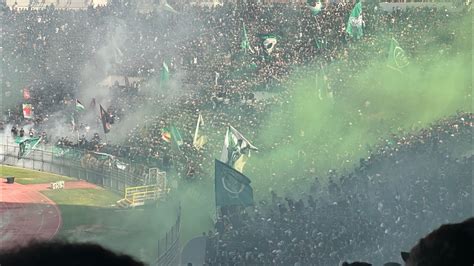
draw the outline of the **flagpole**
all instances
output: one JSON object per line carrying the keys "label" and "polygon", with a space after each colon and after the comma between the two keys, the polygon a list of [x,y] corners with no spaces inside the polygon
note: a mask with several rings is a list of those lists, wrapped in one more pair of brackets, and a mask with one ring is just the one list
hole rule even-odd
{"label": "flagpole", "polygon": [[194,136],[193,141],[193,145],[197,144],[196,143],[197,138],[198,134],[199,127],[201,115],[199,113],[197,123]]}

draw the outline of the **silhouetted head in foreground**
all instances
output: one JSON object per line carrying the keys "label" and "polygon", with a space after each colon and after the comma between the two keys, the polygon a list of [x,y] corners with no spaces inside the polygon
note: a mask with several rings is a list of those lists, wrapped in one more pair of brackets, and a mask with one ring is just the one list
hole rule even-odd
{"label": "silhouetted head in foreground", "polygon": [[354,262],[350,263],[346,262],[343,262],[341,266],[371,266],[372,264],[364,262]]}
{"label": "silhouetted head in foreground", "polygon": [[404,252],[401,255],[407,266],[470,266],[474,265],[474,218],[471,218],[461,223],[453,224],[447,224],[443,225],[420,240],[417,245],[412,248],[410,253]]}
{"label": "silhouetted head in foreground", "polygon": [[99,245],[90,243],[70,243],[54,241],[55,242],[33,242],[27,246],[3,251],[0,254],[0,265],[5,266],[19,266],[42,265],[54,266],[59,265],[77,266],[82,265],[95,266],[109,265],[126,266],[143,266],[144,264],[127,255],[118,254],[106,249]]}

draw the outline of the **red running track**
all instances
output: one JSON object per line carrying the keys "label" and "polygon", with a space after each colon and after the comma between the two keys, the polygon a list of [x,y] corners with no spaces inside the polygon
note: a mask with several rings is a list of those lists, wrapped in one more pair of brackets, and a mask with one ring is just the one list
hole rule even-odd
{"label": "red running track", "polygon": [[60,211],[54,202],[39,192],[41,189],[35,185],[7,184],[5,179],[0,179],[0,249],[10,248],[19,245],[23,245],[34,239],[41,240],[48,240],[53,238],[59,230],[62,223]]}

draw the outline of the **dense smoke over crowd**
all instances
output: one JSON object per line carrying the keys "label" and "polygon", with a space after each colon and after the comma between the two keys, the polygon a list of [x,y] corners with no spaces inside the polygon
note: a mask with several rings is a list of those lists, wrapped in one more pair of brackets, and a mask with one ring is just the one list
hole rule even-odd
{"label": "dense smoke over crowd", "polygon": [[[177,190],[175,201],[183,203],[183,231],[192,236],[207,230],[215,215],[213,188],[213,162],[220,154],[227,126],[233,125],[259,148],[250,156],[243,172],[252,180],[256,202],[254,207],[223,215],[217,219],[216,230],[209,232],[208,262],[212,264],[334,265],[343,260],[365,260],[380,264],[389,261],[399,261],[398,252],[413,245],[417,239],[441,223],[459,221],[472,215],[472,119],[472,19],[469,6],[462,6],[454,10],[432,7],[385,11],[374,3],[362,3],[363,35],[354,38],[347,33],[348,20],[355,4],[343,2],[330,3],[315,11],[307,6],[315,3],[261,5],[251,1],[237,4],[227,3],[210,8],[187,5],[170,1],[169,5],[141,14],[129,3],[113,2],[104,7],[91,7],[84,10],[59,10],[52,6],[37,10],[2,9],[1,120],[3,142],[11,142],[23,129],[24,135],[41,136],[45,147],[107,153],[125,162],[143,165],[135,171],[138,177],[145,176],[149,167],[164,169]],[[177,150],[167,138],[167,132],[179,129],[182,140]],[[204,121],[199,131],[207,140],[202,148],[195,145],[198,116]],[[25,119],[24,104],[31,104],[34,115]],[[101,105],[106,113],[99,115]]]}

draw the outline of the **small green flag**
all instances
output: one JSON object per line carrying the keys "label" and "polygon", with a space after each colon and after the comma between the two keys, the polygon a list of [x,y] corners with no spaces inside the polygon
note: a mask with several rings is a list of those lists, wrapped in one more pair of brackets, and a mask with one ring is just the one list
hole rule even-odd
{"label": "small green flag", "polygon": [[234,205],[241,206],[249,206],[254,205],[253,194],[253,190],[249,183],[251,183],[250,179],[230,166],[225,163],[215,159],[215,190],[216,206],[230,206]]}
{"label": "small green flag", "polygon": [[362,6],[360,0],[354,7],[348,19],[346,32],[348,33],[350,37],[358,39],[362,37],[363,35],[363,31],[362,26],[363,22],[362,17]]}
{"label": "small green flag", "polygon": [[171,136],[171,140],[175,146],[176,145],[178,148],[178,149],[184,144],[183,140],[179,131],[175,126],[171,126],[170,129]]}
{"label": "small green flag", "polygon": [[41,137],[35,137],[33,138],[29,138],[25,139],[19,143],[19,148],[18,159],[24,158],[24,157],[28,156],[35,147],[40,143],[41,139]]}
{"label": "small green flag", "polygon": [[246,55],[248,51],[252,51],[248,37],[245,24],[244,22],[243,25],[242,38],[241,45],[241,49]]}
{"label": "small green flag", "polygon": [[320,0],[307,0],[307,6],[311,12],[312,15],[315,16],[319,14],[322,10],[322,5]]}
{"label": "small green flag", "polygon": [[409,63],[408,59],[406,56],[405,52],[400,46],[398,42],[393,38],[392,37],[389,50],[387,66],[391,68],[400,72],[402,72],[402,69],[406,67]]}
{"label": "small green flag", "polygon": [[159,6],[161,10],[176,14],[179,13],[166,1],[168,0],[161,0],[160,4]]}
{"label": "small green flag", "polygon": [[85,109],[84,105],[78,100],[76,98],[75,108],[77,112],[84,111]]}
{"label": "small green flag", "polygon": [[260,34],[259,36],[262,41],[263,48],[264,48],[267,53],[267,54],[271,54],[276,45],[278,41],[278,36],[274,34]]}
{"label": "small green flag", "polygon": [[160,87],[164,87],[167,86],[169,79],[170,79],[169,74],[169,69],[165,61],[163,61],[163,64],[160,76]]}

